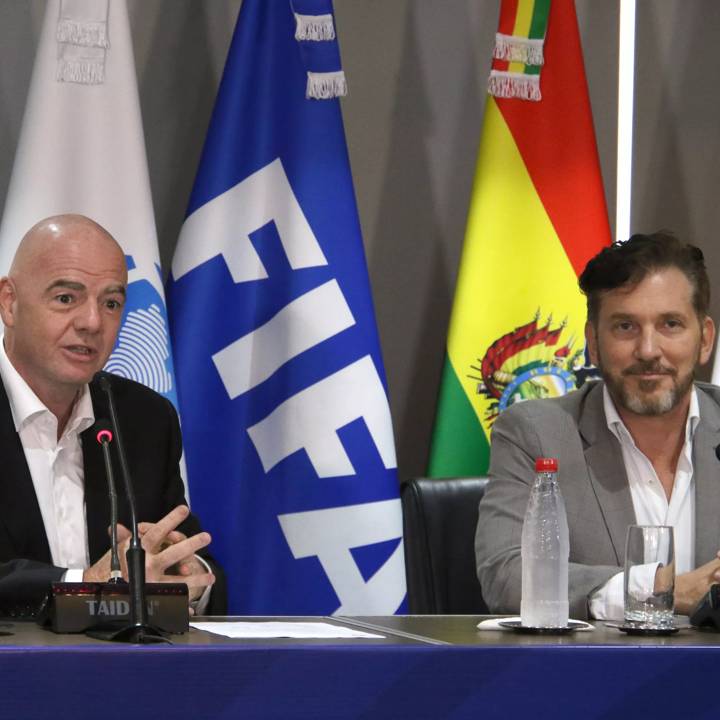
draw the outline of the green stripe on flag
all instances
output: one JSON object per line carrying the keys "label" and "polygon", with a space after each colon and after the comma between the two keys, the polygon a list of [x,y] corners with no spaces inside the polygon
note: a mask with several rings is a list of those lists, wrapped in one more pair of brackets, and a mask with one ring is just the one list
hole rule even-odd
{"label": "green stripe on flag", "polygon": [[529,39],[541,39],[545,38],[550,8],[550,0],[536,0],[534,5],[530,28],[528,35]]}
{"label": "green stripe on flag", "polygon": [[486,474],[489,462],[489,442],[447,356],[446,357],[442,379],[428,469],[428,477],[452,477],[475,476]]}

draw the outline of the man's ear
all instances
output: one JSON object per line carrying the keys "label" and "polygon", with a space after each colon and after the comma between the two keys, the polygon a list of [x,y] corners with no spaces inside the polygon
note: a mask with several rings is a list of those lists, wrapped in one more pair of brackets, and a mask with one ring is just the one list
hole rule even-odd
{"label": "man's ear", "polygon": [[588,320],[585,325],[585,336],[587,349],[592,363],[595,366],[599,366],[597,339],[596,330],[592,322]]}
{"label": "man's ear", "polygon": [[699,360],[699,364],[703,365],[710,359],[714,343],[715,335],[715,326],[713,320],[707,315],[703,320],[701,326],[701,340]]}
{"label": "man's ear", "polygon": [[11,328],[15,322],[16,300],[16,291],[14,283],[8,276],[0,278],[0,317],[4,325]]}

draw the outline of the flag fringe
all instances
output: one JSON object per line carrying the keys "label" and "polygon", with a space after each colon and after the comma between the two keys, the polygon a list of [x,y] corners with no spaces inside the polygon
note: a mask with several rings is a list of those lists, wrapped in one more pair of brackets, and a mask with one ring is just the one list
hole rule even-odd
{"label": "flag fringe", "polygon": [[493,58],[513,62],[521,62],[525,64],[537,66],[543,65],[544,61],[543,47],[544,39],[531,39],[518,36],[511,36],[500,33],[496,33],[495,47],[493,53]]}
{"label": "flag fringe", "polygon": [[295,12],[296,27],[295,39],[301,41],[327,41],[334,40],[336,36],[332,14],[314,15],[302,15]]}
{"label": "flag fringe", "polygon": [[521,73],[508,72],[492,70],[488,83],[488,93],[496,97],[507,98],[517,98],[534,101],[539,101],[542,99],[539,82],[540,75],[528,75]]}
{"label": "flag fringe", "polygon": [[80,22],[64,18],[59,20],[56,33],[56,38],[58,42],[73,44],[78,46],[108,48],[109,44],[107,33],[107,22]]}
{"label": "flag fringe", "polygon": [[347,85],[345,75],[343,71],[338,71],[334,72],[320,73],[307,72],[308,79],[306,89],[306,99],[330,99],[347,95]]}
{"label": "flag fringe", "polygon": [[74,60],[60,59],[57,66],[56,79],[61,82],[69,82],[88,85],[103,84],[105,77],[105,66],[103,61],[98,59],[86,60]]}

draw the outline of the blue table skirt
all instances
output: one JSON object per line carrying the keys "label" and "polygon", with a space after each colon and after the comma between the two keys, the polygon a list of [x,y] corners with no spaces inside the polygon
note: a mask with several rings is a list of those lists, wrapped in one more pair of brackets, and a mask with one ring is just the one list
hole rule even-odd
{"label": "blue table skirt", "polygon": [[394,645],[320,646],[235,646],[173,647],[98,646],[29,648],[4,647],[0,652],[0,712],[3,718],[153,718],[321,719],[325,718],[414,719],[559,718],[719,718],[718,681],[720,648],[627,646],[471,647]]}

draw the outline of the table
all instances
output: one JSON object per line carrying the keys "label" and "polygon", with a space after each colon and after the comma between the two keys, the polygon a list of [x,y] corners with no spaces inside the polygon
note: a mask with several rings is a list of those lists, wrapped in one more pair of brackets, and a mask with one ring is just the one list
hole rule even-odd
{"label": "table", "polygon": [[715,668],[720,659],[720,635],[690,630],[666,638],[630,638],[600,623],[594,632],[553,637],[516,635],[505,631],[476,631],[477,616],[404,616],[321,619],[329,622],[382,632],[384,639],[318,641],[298,640],[233,640],[197,630],[177,638],[173,646],[133,646],[108,644],[82,636],[54,635],[26,622],[11,625],[12,636],[0,638],[0,706],[3,717],[28,719],[53,717],[88,718],[234,718],[381,719],[530,718],[688,718],[716,717]]}

